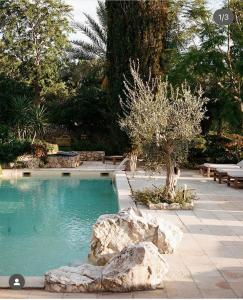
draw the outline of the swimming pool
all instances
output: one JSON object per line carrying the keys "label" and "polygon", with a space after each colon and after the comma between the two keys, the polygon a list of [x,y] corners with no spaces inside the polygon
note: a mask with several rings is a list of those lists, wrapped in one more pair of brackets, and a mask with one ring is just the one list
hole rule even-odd
{"label": "swimming pool", "polygon": [[118,204],[116,195],[111,178],[84,178],[75,176],[66,178],[60,177],[40,178],[36,177],[22,178],[13,181],[0,179],[0,275],[8,276],[17,273],[27,276],[41,276],[48,270],[66,265],[76,265],[87,260],[87,256],[92,229],[92,225],[101,214],[114,213],[118,211]]}

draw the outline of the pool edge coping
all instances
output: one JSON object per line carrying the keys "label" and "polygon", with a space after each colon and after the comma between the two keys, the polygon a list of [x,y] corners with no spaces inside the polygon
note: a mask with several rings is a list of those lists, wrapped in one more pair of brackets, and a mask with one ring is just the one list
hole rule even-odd
{"label": "pool edge coping", "polygon": [[118,172],[114,172],[116,186],[117,190],[117,194],[119,206],[119,209],[125,209],[129,207],[135,207],[135,203],[132,199],[132,194],[128,179],[125,171],[116,171]]}
{"label": "pool edge coping", "polygon": [[[135,207],[135,203],[132,199],[132,194],[131,190],[126,173],[125,171],[106,170],[107,173],[111,173],[112,178],[115,179],[115,184],[117,192],[117,198],[118,202],[119,210],[128,208],[129,207]],[[23,288],[43,289],[44,287],[44,276],[25,276],[25,287]],[[9,284],[9,277],[11,276],[1,276],[0,274],[0,289],[10,289]],[[88,172],[99,173],[103,171],[99,170],[84,170],[64,169],[56,169],[55,171],[59,172],[64,170],[68,170],[70,172],[74,171],[76,173],[77,171],[84,172]],[[20,169],[20,172],[24,172],[30,169]],[[36,173],[40,170],[35,170]],[[48,169],[44,170],[47,171]]]}

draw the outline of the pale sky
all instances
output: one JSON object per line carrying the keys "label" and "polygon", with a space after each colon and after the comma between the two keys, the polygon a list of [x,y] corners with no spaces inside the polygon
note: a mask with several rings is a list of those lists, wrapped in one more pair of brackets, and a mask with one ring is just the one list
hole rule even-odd
{"label": "pale sky", "polygon": [[[83,14],[84,13],[90,14],[93,18],[96,18],[96,12],[97,0],[65,0],[66,3],[73,7],[73,12],[72,14],[75,21],[78,21],[82,23],[86,20]],[[223,4],[223,0],[208,0],[208,7],[212,9],[214,11],[217,9],[221,8]],[[71,39],[75,38],[75,34],[71,34]]]}
{"label": "pale sky", "polygon": [[[77,22],[84,23],[85,21],[85,17],[82,13],[86,13],[90,15],[94,18],[96,18],[96,14],[97,0],[66,0],[64,1],[72,7],[73,7],[73,11],[72,13],[74,21],[79,21]],[[73,34],[71,35],[71,39],[75,39],[77,35]],[[80,32],[79,35],[80,37]]]}

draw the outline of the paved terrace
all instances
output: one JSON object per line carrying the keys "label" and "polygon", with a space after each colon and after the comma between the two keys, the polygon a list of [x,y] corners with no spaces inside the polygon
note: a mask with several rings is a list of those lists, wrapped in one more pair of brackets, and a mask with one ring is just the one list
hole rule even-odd
{"label": "paved terrace", "polygon": [[[243,189],[228,188],[226,184],[220,184],[216,183],[210,178],[205,178],[193,171],[183,171],[179,184],[185,184],[189,187],[197,190],[198,199],[195,203],[195,207],[193,211],[149,211],[159,217],[162,217],[172,222],[180,227],[184,233],[183,239],[175,254],[165,256],[170,266],[170,270],[165,283],[165,291],[161,292],[161,297],[178,298],[232,298],[243,297]],[[164,177],[150,177],[142,173],[137,175],[133,178],[129,175],[129,180],[133,190],[147,187],[158,186],[164,181]],[[146,213],[148,210],[140,206]]]}
{"label": "paved terrace", "polygon": [[[22,291],[0,290],[0,298],[243,298],[243,190],[237,190],[226,186],[226,184],[221,184],[216,183],[210,178],[201,177],[198,172],[190,171],[183,171],[179,184],[187,184],[188,186],[197,190],[198,198],[193,211],[149,211],[144,206],[138,206],[146,212],[150,212],[158,217],[162,217],[172,222],[177,225],[183,230],[184,235],[183,239],[175,254],[165,255],[170,266],[170,270],[165,281],[165,289],[152,291],[117,294],[106,293],[98,294],[62,294],[48,293],[42,290],[24,290]],[[140,189],[146,187],[159,186],[164,180],[164,176],[156,176],[152,177],[142,172],[138,172],[133,178],[130,173],[128,176],[132,189]]]}

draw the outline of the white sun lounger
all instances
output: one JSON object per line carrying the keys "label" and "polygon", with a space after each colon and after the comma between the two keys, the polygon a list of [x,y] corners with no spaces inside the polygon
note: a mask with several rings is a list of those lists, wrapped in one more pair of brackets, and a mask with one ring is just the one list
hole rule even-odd
{"label": "white sun lounger", "polygon": [[204,164],[200,166],[200,171],[202,175],[204,175],[206,174],[209,178],[211,174],[211,171],[214,171],[219,168],[236,169],[243,168],[243,161],[242,159],[239,163],[235,164],[220,164],[208,163],[204,163]]}
{"label": "white sun lounger", "polygon": [[228,177],[228,171],[233,171],[239,173],[237,172],[242,172],[243,170],[242,168],[216,168],[214,171],[214,181],[217,181],[218,178],[218,182],[221,184],[223,179],[227,179]]}
{"label": "white sun lounger", "polygon": [[242,171],[234,170],[229,170],[231,171],[227,171],[228,178],[227,179],[227,183],[229,187],[232,181],[235,187],[240,187],[240,186],[243,182],[243,169]]}

